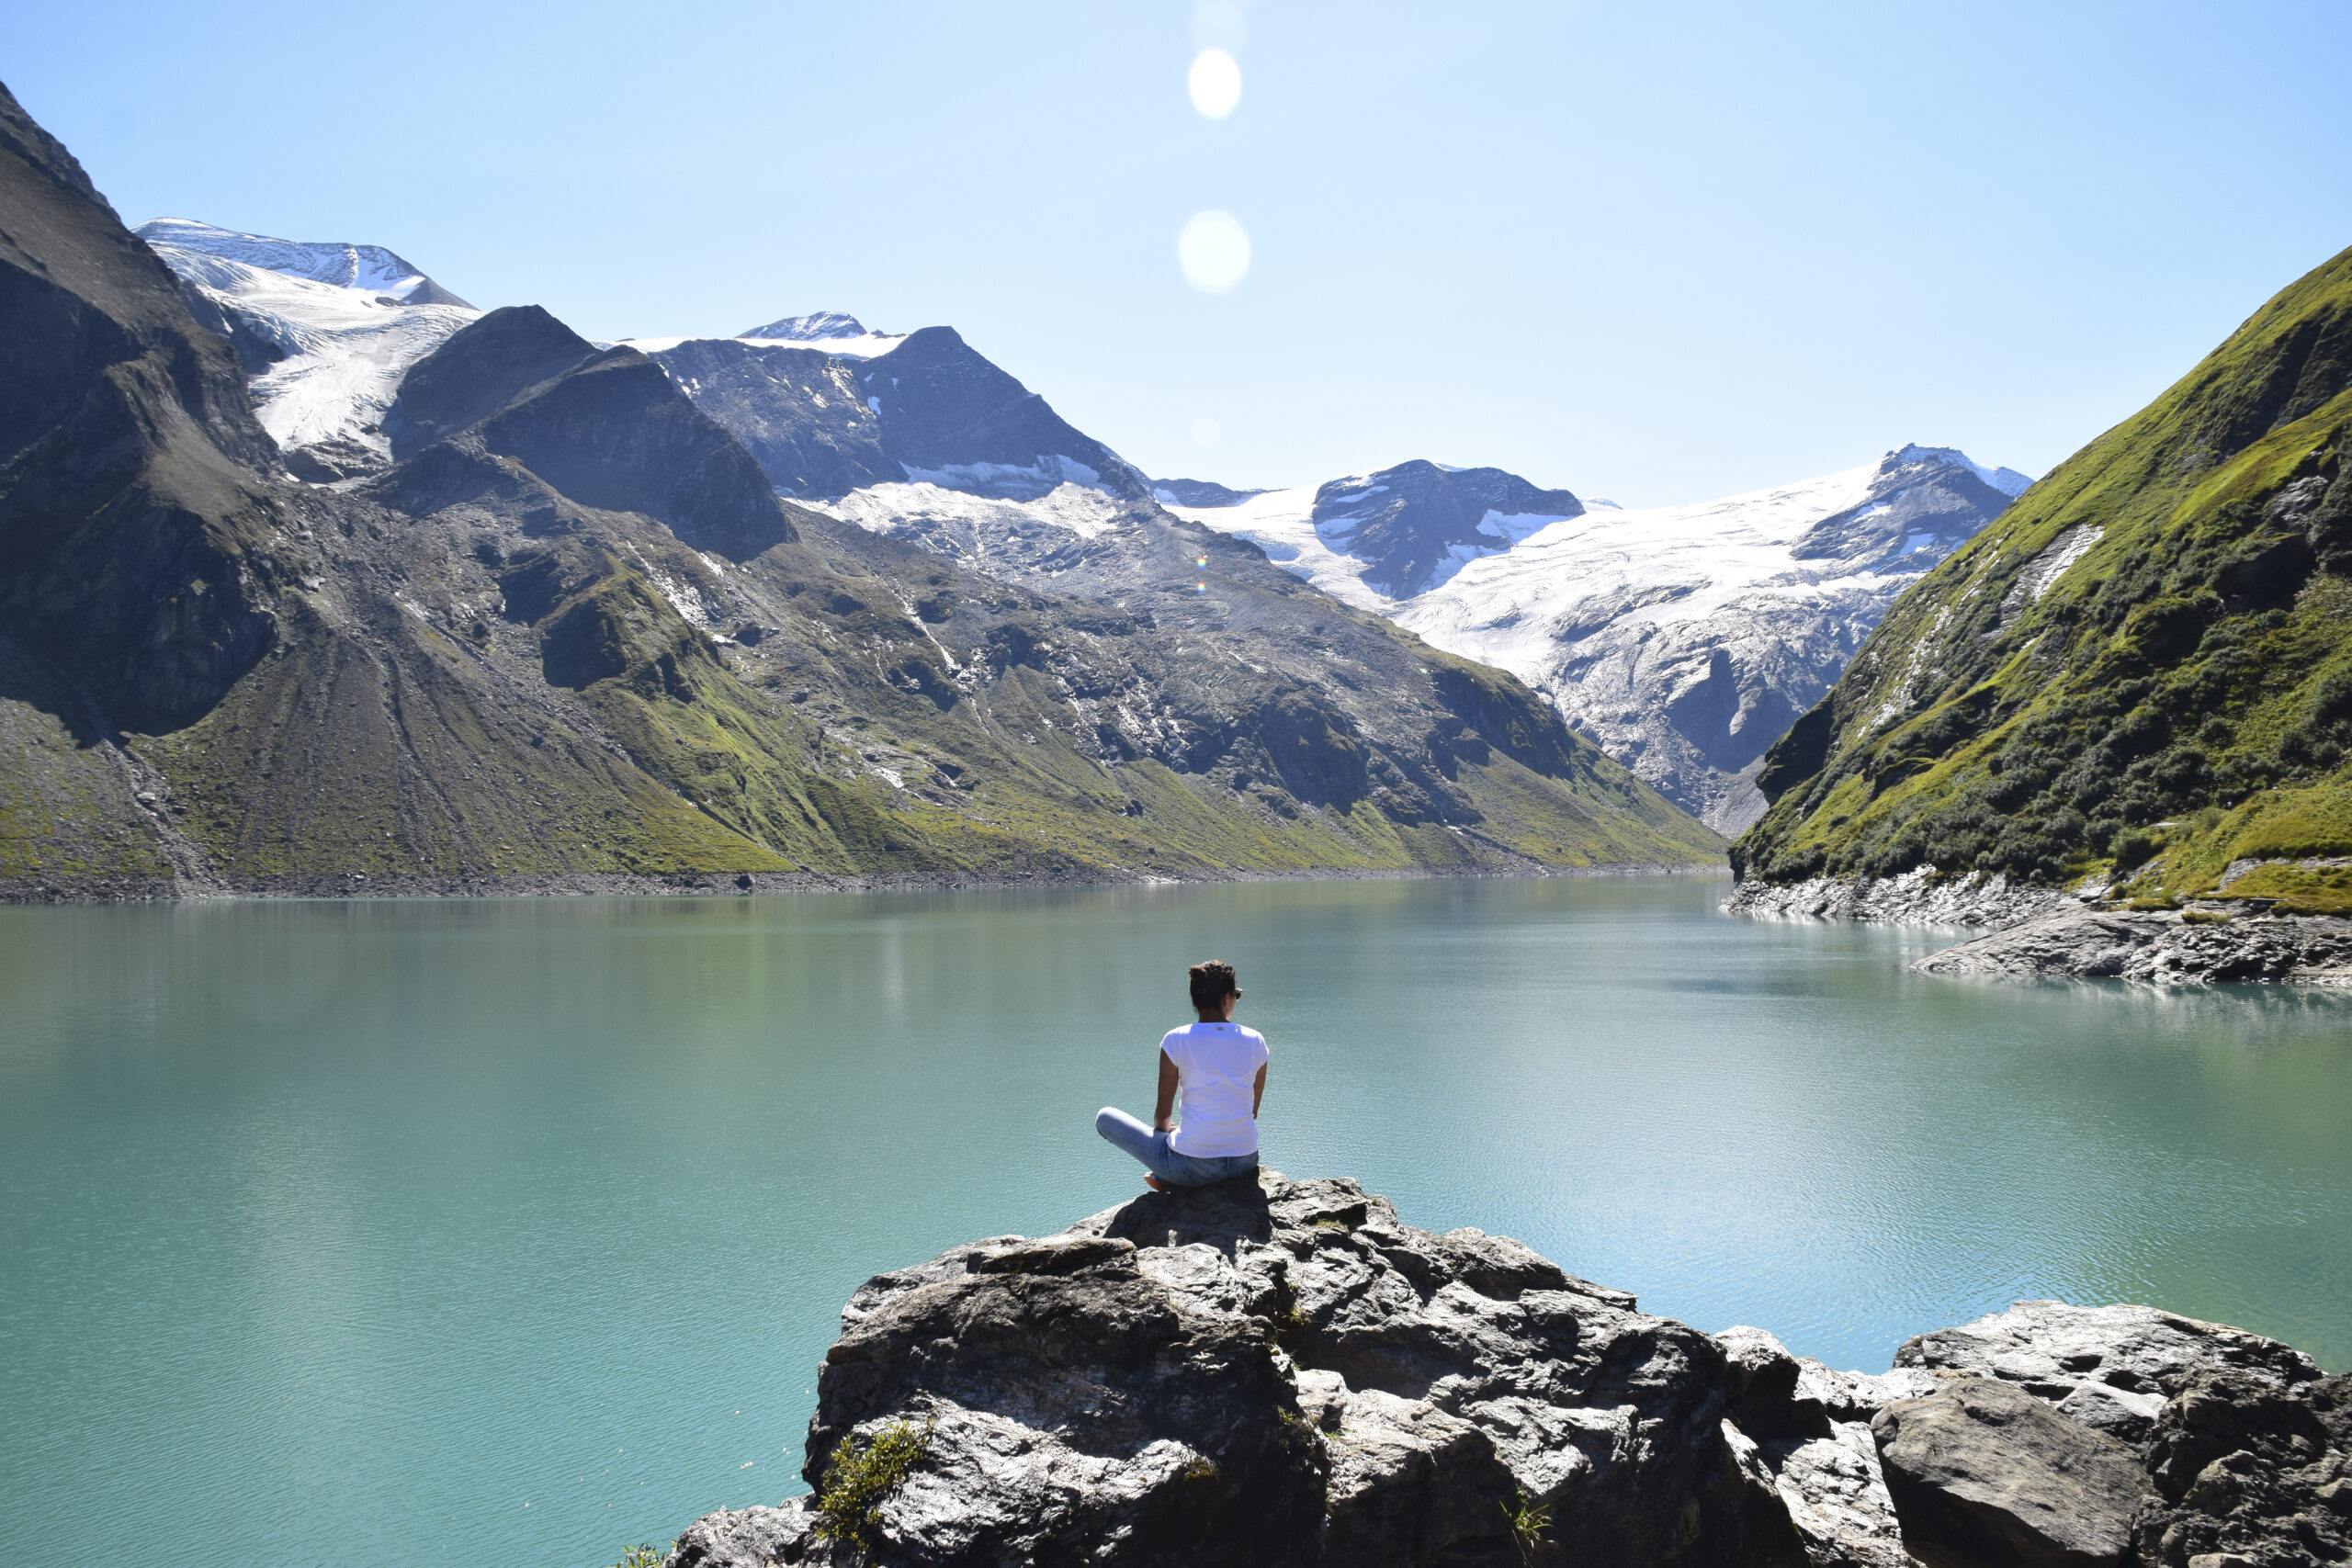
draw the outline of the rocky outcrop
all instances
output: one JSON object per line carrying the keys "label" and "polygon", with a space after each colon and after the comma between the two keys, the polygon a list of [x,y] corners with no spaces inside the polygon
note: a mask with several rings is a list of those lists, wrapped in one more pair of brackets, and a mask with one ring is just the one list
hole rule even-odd
{"label": "rocky outcrop", "polygon": [[2218,911],[2132,911],[2062,908],[1916,961],[1911,967],[1928,974],[2115,977],[2164,984],[2238,981],[2352,984],[2352,920],[2335,917],[2228,914]]}
{"label": "rocky outcrop", "polygon": [[2284,1568],[2290,1564],[2352,1562],[2352,1376],[2318,1379],[2285,1386],[2245,1371],[2199,1372],[2167,1407],[2147,1458],[2159,1498],[2140,1515],[2135,1531],[2139,1560],[2152,1568]]}
{"label": "rocky outcrop", "polygon": [[[706,1517],[680,1535],[667,1568],[984,1564],[1810,1564],[1814,1568],[1970,1568],[1983,1563],[2224,1565],[2346,1561],[2352,1386],[2276,1340],[2145,1307],[2036,1302],[1905,1342],[1888,1373],[1838,1372],[1746,1325],[1712,1337],[1640,1312],[1634,1297],[1575,1278],[1518,1243],[1468,1228],[1434,1235],[1349,1180],[1293,1181],[1272,1172],[1216,1187],[1142,1197],[1046,1238],[991,1237],[870,1280],[853,1296],[820,1374],[804,1475],[820,1494]],[[872,1457],[894,1446],[906,1463],[876,1485]]]}
{"label": "rocky outcrop", "polygon": [[[976,1563],[1445,1563],[1533,1560],[1586,1563],[1803,1564],[1802,1547],[1752,1445],[1724,1419],[1724,1355],[1706,1335],[1638,1311],[1632,1297],[1574,1278],[1518,1243],[1469,1229],[1438,1235],[1403,1224],[1388,1203],[1347,1181],[1293,1182],[1269,1172],[1260,1180],[1142,1198],[1040,1242],[995,1237],[871,1281],[853,1298],[821,1373],[805,1474],[818,1485],[841,1445],[906,1422],[930,1432],[922,1463],[876,1510],[871,1561]],[[680,1540],[676,1568],[823,1561],[807,1499],[705,1519]]]}
{"label": "rocky outcrop", "polygon": [[1883,878],[1852,878],[1824,875],[1792,884],[1743,878],[1724,905],[1724,912],[1777,918],[1851,919],[1895,924],[2004,926],[2078,907],[2078,898],[2064,890],[2013,882],[2004,874],[1972,873],[1945,877],[1933,866],[1921,866],[1899,875]]}
{"label": "rocky outcrop", "polygon": [[1870,1422],[1878,1409],[1891,1401],[1934,1393],[1942,1381],[1931,1372],[1900,1369],[1880,1375],[1837,1371],[1812,1359],[1795,1357],[1768,1331],[1741,1325],[1714,1336],[1725,1354],[1727,1403],[1733,1421],[1757,1442],[1758,1461],[1770,1477],[1815,1568],[1906,1568],[1911,1562],[1871,1436]]}
{"label": "rocky outcrop", "polygon": [[2288,1388],[2320,1377],[2318,1366],[2301,1351],[2256,1334],[2138,1305],[2082,1307],[2057,1301],[2028,1301],[1964,1325],[1914,1337],[1895,1351],[1894,1368],[1963,1373],[2013,1383],[2055,1406],[2061,1415],[2132,1445],[2150,1438],[2167,1404],[2200,1374],[2223,1371],[2274,1388]]}
{"label": "rocky outcrop", "polygon": [[1873,1419],[1872,1433],[1909,1550],[1930,1568],[2086,1568],[2122,1563],[2131,1547],[2132,1524],[2150,1487],[2131,1450],[2120,1441],[2072,1422],[2021,1389],[1995,1380],[1962,1377],[1928,1397],[1890,1403]]}

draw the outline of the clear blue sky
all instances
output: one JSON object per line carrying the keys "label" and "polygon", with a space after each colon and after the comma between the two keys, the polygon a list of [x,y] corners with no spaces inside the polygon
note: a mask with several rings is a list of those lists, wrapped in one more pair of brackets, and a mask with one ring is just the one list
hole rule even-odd
{"label": "clear blue sky", "polygon": [[[1184,87],[1202,23],[1191,4],[520,5],[496,0],[345,7],[273,0],[16,0],[0,14],[0,73],[29,109],[71,145],[129,221],[171,213],[285,237],[386,243],[478,304],[539,302],[590,336],[731,333],[786,313],[837,308],[888,331],[943,321],[1150,472],[1293,484],[1416,457],[1485,464],[1635,505],[1692,500],[1827,471],[1916,439],[2040,473],[2150,398],[2279,288],[2352,242],[2352,6],[2341,4],[1435,6],[1267,0],[1245,6],[1240,107],[1221,122],[1195,114]],[[1196,293],[1176,266],[1176,233],[1203,209],[1228,209],[1250,232],[1252,269],[1230,294]]]}

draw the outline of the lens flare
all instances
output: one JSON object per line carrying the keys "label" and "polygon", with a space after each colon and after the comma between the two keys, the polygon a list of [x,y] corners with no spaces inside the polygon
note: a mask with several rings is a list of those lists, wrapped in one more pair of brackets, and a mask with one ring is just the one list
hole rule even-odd
{"label": "lens flare", "polygon": [[1192,287],[1204,293],[1220,294],[1231,291],[1246,275],[1250,264],[1250,240],[1245,227],[1231,213],[1214,209],[1198,212],[1185,222],[1178,239],[1178,258],[1184,276]]}
{"label": "lens flare", "polygon": [[1216,446],[1221,437],[1221,427],[1215,419],[1205,416],[1193,419],[1190,428],[1190,434],[1194,445],[1203,447]]}
{"label": "lens flare", "polygon": [[1194,110],[1206,118],[1222,119],[1230,115],[1238,106],[1242,91],[1242,76],[1237,59],[1224,48],[1212,47],[1201,50],[1193,60],[1187,75],[1188,90]]}
{"label": "lens flare", "polygon": [[1204,555],[1197,558],[1195,561],[1196,568],[1204,572],[1208,563],[1208,557]]}

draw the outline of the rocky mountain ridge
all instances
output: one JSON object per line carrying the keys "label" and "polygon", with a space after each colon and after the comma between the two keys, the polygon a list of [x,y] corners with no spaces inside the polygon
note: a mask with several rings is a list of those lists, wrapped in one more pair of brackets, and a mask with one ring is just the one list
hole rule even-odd
{"label": "rocky mountain ridge", "polygon": [[1758,784],[1772,808],[1738,843],[1739,906],[1769,906],[1823,878],[1861,888],[1901,880],[1951,887],[1974,878],[2099,904],[2098,922],[2073,919],[2000,951],[2035,969],[2071,951],[2081,973],[2108,972],[2125,931],[2158,971],[2220,977],[2240,959],[2275,969],[2257,953],[2281,928],[2247,922],[2233,936],[2186,940],[2184,927],[2267,917],[2352,917],[2352,491],[2339,477],[2352,415],[2352,250],[2282,290],[2161,398],[2071,457],[1900,599],[1835,687],[1765,755]]}
{"label": "rocky mountain ridge", "polygon": [[[877,875],[934,882],[1567,869],[1705,862],[1720,842],[1571,734],[1519,683],[1350,612],[1232,542],[1170,517],[1146,497],[1119,502],[1116,573],[1034,588],[988,576],[781,499],[753,457],[639,351],[588,343],[538,310],[368,304],[384,321],[450,324],[424,354],[291,353],[251,379],[238,344],[196,312],[211,299],[124,228],[62,148],[0,96],[0,893],[28,898],[215,892],[369,893],[833,885]],[[301,359],[357,375],[314,401],[364,440],[332,483],[298,483],[252,398]],[[935,397],[891,440],[928,441],[932,417],[972,412],[983,434],[1046,415],[948,334],[911,334],[890,363],[936,371]],[[209,255],[209,272],[344,305],[345,287]]]}
{"label": "rocky mountain ridge", "polygon": [[[1763,809],[1752,782],[1761,750],[1828,686],[1895,592],[2007,503],[2026,479],[1948,449],[1905,447],[1868,470],[1700,507],[1624,513],[1500,471],[1417,460],[1300,491],[1242,491],[1200,480],[1150,480],[945,328],[878,334],[844,312],[787,317],[726,339],[630,338],[752,455],[778,492],[996,578],[1047,584],[1068,551],[1095,538],[1128,503],[1149,499],[1187,519],[1248,539],[1296,575],[1455,651],[1502,664],[1545,693],[1567,720],[1666,795],[1724,831],[1737,831]],[[318,281],[334,271],[317,253],[376,253],[379,247],[305,247],[160,220],[151,235],[197,301],[248,347],[261,413],[299,476],[323,483],[379,471],[388,460],[381,425],[400,376],[470,314],[386,310],[392,300]],[[292,277],[254,270],[284,253]]]}
{"label": "rocky mountain ridge", "polygon": [[668,1552],[668,1568],[774,1568],[779,1564],[1395,1564],[1547,1563],[1842,1568],[2180,1568],[2340,1561],[2352,1547],[2352,1382],[2261,1336],[2139,1306],[2078,1307],[2041,1301],[1905,1343],[1887,1374],[1846,1373],[1792,1355],[1765,1330],[1736,1326],[1713,1337],[1639,1311],[1634,1296],[1578,1279],[1516,1242],[1467,1228],[1436,1235],[1404,1224],[1386,1201],[1346,1180],[1295,1181],[1269,1171],[1209,1188],[1148,1194],[1048,1237],[992,1236],[870,1280],[853,1296],[820,1371],[804,1472],[811,1495],[696,1520]]}

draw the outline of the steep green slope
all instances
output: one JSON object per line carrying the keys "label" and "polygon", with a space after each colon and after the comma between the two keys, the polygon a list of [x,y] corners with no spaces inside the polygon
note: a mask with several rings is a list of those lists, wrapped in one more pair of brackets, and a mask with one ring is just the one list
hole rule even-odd
{"label": "steep green slope", "polygon": [[2280,293],[2163,397],[2062,465],[1899,601],[1834,690],[1770,752],[1760,783],[1773,807],[1733,851],[1742,879],[1784,884],[1815,876],[1884,877],[1928,865],[1945,876],[1976,871],[2049,885],[2112,876],[2115,895],[2163,905],[2197,893],[2279,899],[2291,908],[2352,913],[2352,867],[2312,863],[2352,855],[2352,487],[2339,477],[2352,418],[2352,257],[2346,251]]}
{"label": "steep green slope", "polygon": [[1136,502],[1121,560],[1141,574],[1076,595],[1005,583],[778,501],[751,457],[641,355],[591,346],[541,311],[496,311],[441,345],[387,423],[402,461],[363,485],[327,490],[291,481],[252,415],[231,347],[191,318],[175,283],[0,88],[0,894],[36,897],[201,890],[428,891],[498,886],[602,886],[601,877],[1203,875],[1239,870],[1518,869],[1710,861],[1721,842],[1577,738],[1517,681],[1441,654],[1296,582],[1256,552]]}

